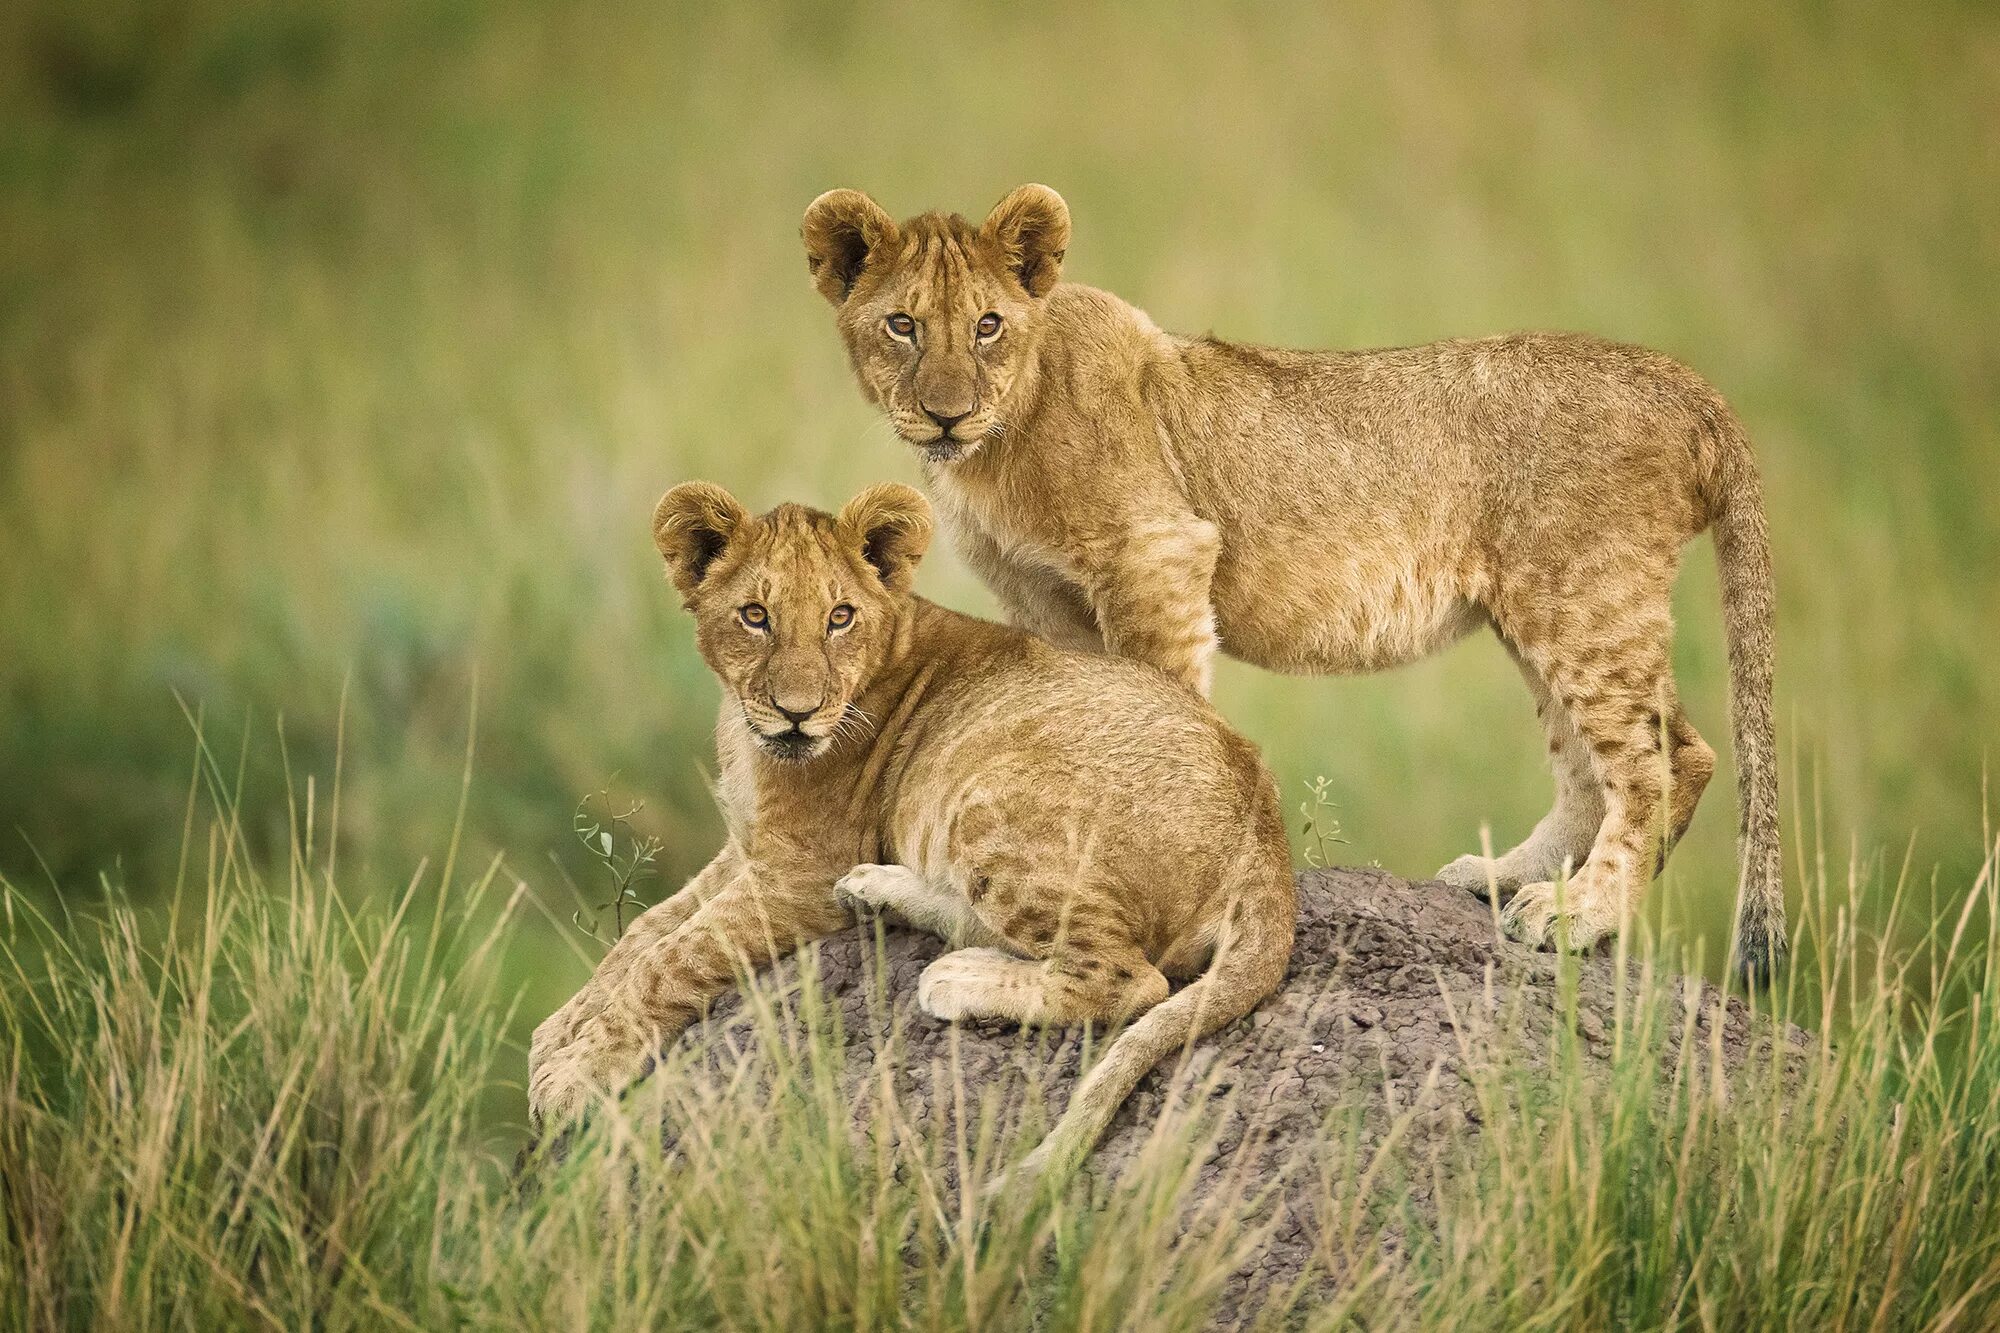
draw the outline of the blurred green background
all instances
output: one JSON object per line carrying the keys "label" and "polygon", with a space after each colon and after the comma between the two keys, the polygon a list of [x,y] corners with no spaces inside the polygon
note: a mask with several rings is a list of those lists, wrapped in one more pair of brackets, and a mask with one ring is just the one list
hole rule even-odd
{"label": "blurred green background", "polygon": [[[939,205],[975,216],[1023,180],[1057,186],[1076,220],[1067,276],[1121,293],[1171,329],[1306,346],[1370,346],[1541,325],[1658,345],[1701,369],[1738,405],[1764,462],[1780,577],[1780,721],[1792,802],[1823,811],[1834,855],[1913,859],[1961,894],[1980,855],[1983,764],[2000,715],[2000,17],[1986,4],[1110,4],[604,5],[415,0],[12,4],[0,21],[0,872],[87,900],[103,878],[143,897],[172,883],[194,748],[184,698],[232,771],[241,752],[252,842],[283,851],[286,761],[325,813],[344,687],[343,879],[389,895],[449,840],[477,680],[477,735],[460,877],[497,854],[552,907],[516,951],[534,1018],[580,979],[583,963],[551,945],[589,872],[569,831],[578,798],[602,786],[648,803],[638,822],[666,843],[653,898],[713,852],[720,830],[705,784],[716,695],[650,549],[646,520],[660,491],[691,476],[723,482],[756,507],[794,498],[831,506],[876,479],[918,480],[913,460],[859,397],[796,240],[800,211],[823,188],[859,185],[900,215]],[[1231,665],[1216,690],[1222,710],[1267,750],[1292,808],[1326,775],[1352,859],[1425,875],[1491,830],[1504,847],[1545,809],[1550,792],[1528,696],[1499,648],[1486,639],[1377,678],[1288,680]],[[1722,773],[1654,906],[1719,946],[1734,877],[1734,787]],[[1695,722],[1726,752],[1723,656],[1707,541],[1682,576],[1677,664]],[[944,603],[990,613],[993,602],[942,546],[920,585]]]}

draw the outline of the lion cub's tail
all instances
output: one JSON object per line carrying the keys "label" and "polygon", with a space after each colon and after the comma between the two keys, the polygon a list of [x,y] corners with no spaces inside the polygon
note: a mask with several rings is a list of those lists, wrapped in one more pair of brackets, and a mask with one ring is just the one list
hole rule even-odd
{"label": "lion cub's tail", "polygon": [[1738,915],[1734,955],[1746,981],[1768,980],[1781,966],[1787,953],[1773,712],[1774,606],[1772,558],[1758,474],[1744,435],[1731,417],[1718,423],[1723,464],[1713,520],[1730,675],[1730,705],[1740,810]]}
{"label": "lion cub's tail", "polygon": [[[1212,961],[1201,976],[1133,1021],[1113,1042],[1075,1090],[1061,1119],[1020,1168],[1025,1174],[1065,1177],[1083,1162],[1138,1082],[1164,1059],[1223,1026],[1249,1013],[1281,983],[1289,962],[1295,933],[1296,892],[1287,856],[1272,854],[1267,836],[1249,843],[1238,863],[1238,884],[1229,895]],[[1283,843],[1282,823],[1274,834]]]}

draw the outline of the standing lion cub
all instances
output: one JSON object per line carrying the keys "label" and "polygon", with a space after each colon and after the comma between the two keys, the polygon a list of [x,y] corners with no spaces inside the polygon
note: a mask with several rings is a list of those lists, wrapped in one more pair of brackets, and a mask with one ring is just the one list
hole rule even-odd
{"label": "standing lion cub", "polygon": [[1052,189],[1029,184],[1002,199],[981,225],[935,212],[899,224],[862,192],[835,189],[811,203],[802,227],[813,282],[830,303],[862,389],[920,454],[931,488],[966,556],[1019,623],[1061,643],[1142,659],[1205,693],[1216,649],[1272,670],[1307,673],[1369,671],[1417,659],[1484,625],[1493,627],[1528,680],[1555,764],[1557,802],[1524,842],[1495,860],[1464,856],[1439,872],[1451,884],[1512,895],[1504,919],[1519,937],[1586,948],[1617,929],[1693,815],[1715,759],[1680,707],[1670,669],[1670,594],[1683,544],[1712,526],[1721,570],[1741,808],[1740,962],[1753,976],[1776,968],[1785,948],[1771,698],[1773,640],[1770,554],[1756,468],[1738,421],[1712,387],[1663,354],[1574,335],[1537,333],[1354,353],[1279,350],[1169,334],[1115,295],[1058,280],[1071,229],[1067,206]]}
{"label": "standing lion cub", "polygon": [[[930,507],[919,493],[892,483],[863,492],[835,516],[791,504],[754,518],[723,489],[695,482],[672,489],[657,507],[653,535],[693,618],[700,652],[725,687],[717,734],[728,844],[688,885],[635,920],[581,991],[533,1034],[529,1108],[538,1123],[565,1117],[644,1074],[656,1053],[738,975],[848,925],[857,906],[891,911],[954,945],[921,974],[918,1000],[932,1016],[1062,1025],[1136,1017],[1077,1087],[1065,1114],[1023,1168],[1071,1167],[1087,1153],[1138,1079],[1170,1053],[1248,1012],[1281,982],[1294,940],[1294,888],[1277,791],[1258,754],[1201,700],[1140,664],[1060,650],[1022,631],[958,615],[910,594],[911,577],[930,540]],[[1196,978],[1169,997],[1169,978]]]}

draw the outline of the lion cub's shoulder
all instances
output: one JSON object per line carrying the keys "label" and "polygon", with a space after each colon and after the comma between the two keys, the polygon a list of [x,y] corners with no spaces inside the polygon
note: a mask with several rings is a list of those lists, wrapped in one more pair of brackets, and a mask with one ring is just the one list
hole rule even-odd
{"label": "lion cub's shoulder", "polygon": [[1040,344],[1045,389],[1053,391],[1046,403],[1063,411],[1088,411],[1107,392],[1123,398],[1142,389],[1146,378],[1163,365],[1178,364],[1175,350],[1183,340],[1161,329],[1144,310],[1107,291],[1081,284],[1063,283],[1054,288],[1047,303]]}
{"label": "lion cub's shoulder", "polygon": [[1145,311],[1111,292],[1083,284],[1064,282],[1054,287],[1047,301],[1047,323],[1044,339],[1053,338],[1059,341],[1081,337],[1100,342],[1130,340],[1151,344],[1157,339],[1169,337]]}

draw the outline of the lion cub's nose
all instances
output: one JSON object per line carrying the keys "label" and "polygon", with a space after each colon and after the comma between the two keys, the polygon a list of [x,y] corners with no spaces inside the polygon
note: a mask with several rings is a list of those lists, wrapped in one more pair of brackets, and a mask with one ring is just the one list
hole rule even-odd
{"label": "lion cub's nose", "polygon": [[955,414],[945,414],[925,406],[924,412],[940,429],[944,433],[949,435],[956,425],[970,415],[970,410],[962,411]]}
{"label": "lion cub's nose", "polygon": [[772,706],[796,728],[818,711],[818,704],[802,710],[794,710],[774,700]]}

